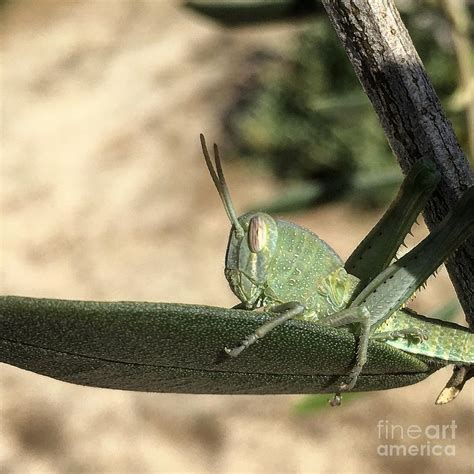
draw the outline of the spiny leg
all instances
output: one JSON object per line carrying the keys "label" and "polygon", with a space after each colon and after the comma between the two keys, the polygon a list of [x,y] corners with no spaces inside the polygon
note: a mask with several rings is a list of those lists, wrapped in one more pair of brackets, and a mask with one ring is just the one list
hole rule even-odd
{"label": "spiny leg", "polygon": [[413,294],[429,277],[453,252],[460,245],[474,232],[474,187],[470,187],[465,193],[453,210],[432,233],[413,249],[374,278],[359,294],[351,304],[351,307],[360,306],[366,307],[376,322],[380,323],[390,316],[411,298]]}
{"label": "spiny leg", "polygon": [[290,302],[275,306],[270,309],[270,312],[279,314],[279,315],[259,327],[256,331],[245,338],[240,345],[232,349],[226,348],[224,349],[227,354],[232,357],[237,357],[241,352],[261,338],[265,336],[269,332],[276,327],[291,319],[301,315],[305,311],[305,307],[301,304],[297,302]]}
{"label": "spiny leg", "polygon": [[439,181],[440,177],[433,162],[423,159],[417,161],[412,167],[405,178],[395,199],[380,220],[358,246],[347,260],[345,266],[346,271],[360,279],[357,292],[361,290],[377,275],[388,266],[395,256],[398,249],[419,215]]}

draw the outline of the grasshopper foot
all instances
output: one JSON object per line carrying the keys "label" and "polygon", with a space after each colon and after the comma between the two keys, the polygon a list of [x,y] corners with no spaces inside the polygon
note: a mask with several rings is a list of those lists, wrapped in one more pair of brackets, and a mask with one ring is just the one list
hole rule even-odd
{"label": "grasshopper foot", "polygon": [[350,381],[348,383],[344,383],[340,385],[340,391],[348,391],[352,390],[355,386],[357,382],[358,377],[358,373],[357,375],[351,375]]}
{"label": "grasshopper foot", "polygon": [[232,349],[225,347],[224,350],[227,355],[234,358],[238,356],[245,348],[245,346],[239,346]]}
{"label": "grasshopper foot", "polygon": [[226,347],[225,346],[224,350],[229,356],[234,358],[241,354],[246,348],[255,342],[259,339],[259,337],[256,333],[252,334],[242,341],[241,345],[230,349]]}
{"label": "grasshopper foot", "polygon": [[364,362],[355,366],[348,375],[348,380],[350,380],[346,383],[342,383],[339,388],[339,392],[336,393],[351,391],[355,386],[357,382],[359,376],[365,363],[365,360]]}

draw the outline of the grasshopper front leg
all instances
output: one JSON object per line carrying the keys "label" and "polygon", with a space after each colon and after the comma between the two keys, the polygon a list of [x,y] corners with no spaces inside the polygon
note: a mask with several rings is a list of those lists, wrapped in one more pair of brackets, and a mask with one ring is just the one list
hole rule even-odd
{"label": "grasshopper front leg", "polygon": [[297,302],[291,302],[273,306],[269,311],[277,314],[277,316],[261,326],[253,333],[246,337],[239,346],[230,349],[226,347],[224,350],[230,357],[237,357],[240,353],[258,340],[265,336],[265,335],[276,327],[291,319],[301,315],[305,312],[305,307],[301,304]]}

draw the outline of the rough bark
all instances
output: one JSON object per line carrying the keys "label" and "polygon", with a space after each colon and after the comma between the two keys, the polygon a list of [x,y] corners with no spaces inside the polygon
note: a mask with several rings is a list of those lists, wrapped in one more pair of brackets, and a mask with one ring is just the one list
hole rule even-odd
{"label": "rough bark", "polygon": [[[474,185],[474,176],[456,138],[452,128],[443,111],[438,98],[408,33],[392,0],[322,0],[330,19],[379,118],[391,147],[405,173],[416,160],[426,156],[434,161],[442,175],[441,182],[425,210],[424,217],[430,230],[436,226],[446,215],[467,188]],[[446,265],[469,324],[474,330],[474,238],[470,238],[453,256]]]}

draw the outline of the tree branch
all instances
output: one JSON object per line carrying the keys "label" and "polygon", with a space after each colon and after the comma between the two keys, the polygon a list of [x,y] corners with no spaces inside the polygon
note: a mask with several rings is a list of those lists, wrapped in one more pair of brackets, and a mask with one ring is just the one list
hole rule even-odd
{"label": "tree branch", "polygon": [[[423,157],[433,159],[442,176],[441,182],[423,213],[428,226],[431,230],[442,220],[467,188],[474,185],[474,176],[454,134],[452,127],[442,110],[441,105],[408,33],[392,0],[322,0],[330,19],[353,65],[354,69],[377,113],[391,147],[405,174],[415,161]],[[471,328],[474,329],[474,238],[470,238],[448,261],[446,266]]]}

